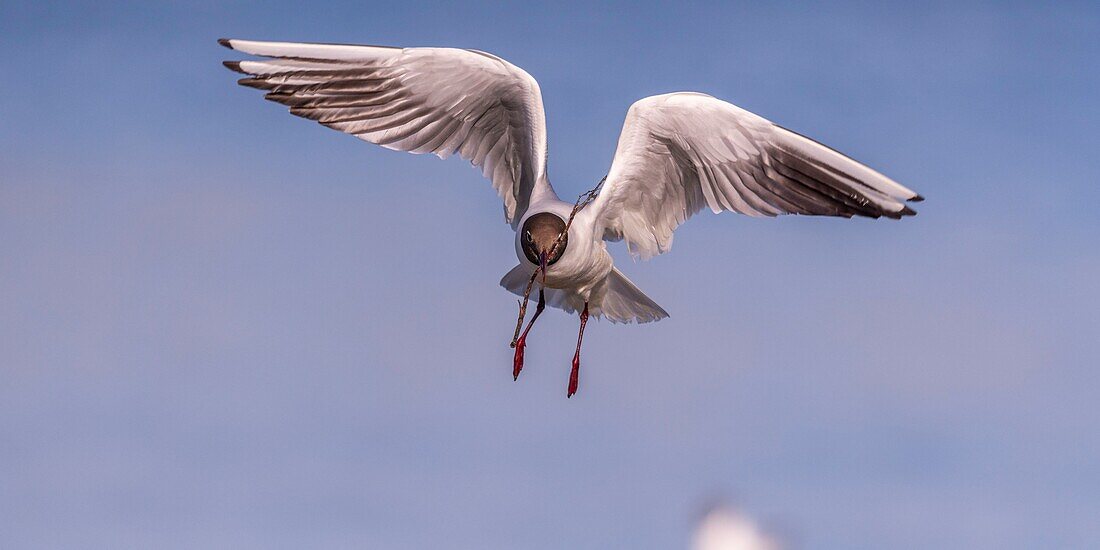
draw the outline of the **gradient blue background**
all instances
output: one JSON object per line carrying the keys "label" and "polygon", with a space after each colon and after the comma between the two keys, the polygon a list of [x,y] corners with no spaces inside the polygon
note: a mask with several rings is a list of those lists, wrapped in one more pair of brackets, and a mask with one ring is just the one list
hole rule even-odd
{"label": "gradient blue background", "polygon": [[[1079,548],[1100,546],[1100,367],[1096,358],[1100,301],[1100,143],[1100,10],[1095,3],[878,5],[576,4],[572,5],[293,3],[4,2],[0,7],[0,517],[3,548],[684,548],[699,511],[713,497],[732,498],[792,546],[808,548]],[[620,266],[673,316],[650,326],[589,325],[578,397],[564,399],[577,320],[554,310],[533,333],[525,373],[517,384],[509,376],[515,301],[496,281],[517,262],[495,193],[467,163],[390,152],[296,118],[238,85],[219,62],[240,57],[214,43],[217,37],[471,47],[494,52],[525,68],[541,82],[548,118],[551,180],[564,198],[573,198],[606,173],[627,105],[647,95],[677,90],[709,92],[853,155],[927,196],[917,217],[900,222],[787,217],[775,220],[701,214],[679,229],[671,254],[634,265],[616,245]]]}

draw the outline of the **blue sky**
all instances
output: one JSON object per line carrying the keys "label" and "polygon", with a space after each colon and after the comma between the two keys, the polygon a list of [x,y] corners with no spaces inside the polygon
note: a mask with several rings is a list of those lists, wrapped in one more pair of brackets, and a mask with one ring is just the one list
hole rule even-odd
{"label": "blue sky", "polygon": [[[1096,128],[1100,126],[1100,11],[1095,4],[770,5],[713,3],[528,5],[198,2],[193,4],[5,2],[0,8],[0,259],[0,547],[684,548],[701,508],[718,497],[733,500],[793,546],[808,548],[956,547],[1083,547],[1100,545],[1100,415],[1095,345],[1100,339],[1100,220]],[[588,325],[580,394],[564,399],[577,319],[553,310],[531,335],[523,378],[510,378],[515,300],[496,283],[517,261],[494,192],[465,162],[390,152],[295,118],[236,84],[219,62],[236,56],[214,43],[218,37],[476,47],[506,57],[539,79],[548,115],[551,180],[564,198],[588,189],[607,171],[626,108],[637,98],[678,89],[719,96],[861,159],[929,198],[904,222],[789,217],[775,220],[701,214],[679,229],[672,253],[637,265],[616,249],[620,267],[673,317],[647,326]]]}

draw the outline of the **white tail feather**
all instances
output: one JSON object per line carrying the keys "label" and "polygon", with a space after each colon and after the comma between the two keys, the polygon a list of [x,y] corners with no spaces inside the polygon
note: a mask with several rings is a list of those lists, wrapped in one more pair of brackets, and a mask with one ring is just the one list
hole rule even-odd
{"label": "white tail feather", "polygon": [[[589,315],[596,317],[602,317],[617,323],[642,323],[656,321],[668,317],[668,313],[648,297],[614,267],[605,280],[593,290],[589,298]],[[580,294],[569,290],[545,288],[547,304],[570,313],[576,313],[584,308],[585,298]],[[518,265],[501,278],[501,286],[522,297],[531,273],[530,269],[522,265]],[[537,295],[538,285],[537,280],[532,290],[532,300]]]}

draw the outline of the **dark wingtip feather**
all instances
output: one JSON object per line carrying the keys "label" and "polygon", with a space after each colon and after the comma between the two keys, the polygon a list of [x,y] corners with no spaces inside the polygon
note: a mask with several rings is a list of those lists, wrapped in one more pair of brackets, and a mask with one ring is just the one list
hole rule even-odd
{"label": "dark wingtip feather", "polygon": [[918,213],[916,211],[907,206],[906,206],[899,212],[900,216],[914,216]]}
{"label": "dark wingtip feather", "polygon": [[223,65],[227,68],[235,72],[243,74],[249,74],[242,70],[239,61],[223,61]]}
{"label": "dark wingtip feather", "polygon": [[243,86],[264,90],[270,90],[276,87],[276,86],[261,78],[251,77],[239,79],[237,83]]}
{"label": "dark wingtip feather", "polygon": [[922,196],[918,194],[911,198],[906,201],[911,202],[921,202],[925,200],[926,199]]}
{"label": "dark wingtip feather", "polygon": [[231,44],[231,40],[226,38],[220,38],[216,41],[222,46],[233,50],[233,46]]}

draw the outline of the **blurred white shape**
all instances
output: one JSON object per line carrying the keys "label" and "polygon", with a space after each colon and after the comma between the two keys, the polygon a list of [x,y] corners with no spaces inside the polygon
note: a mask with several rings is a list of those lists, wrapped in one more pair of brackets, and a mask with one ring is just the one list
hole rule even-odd
{"label": "blurred white shape", "polygon": [[781,548],[777,541],[760,529],[751,519],[734,509],[723,506],[715,508],[706,514],[700,522],[695,532],[693,550],[777,550]]}

